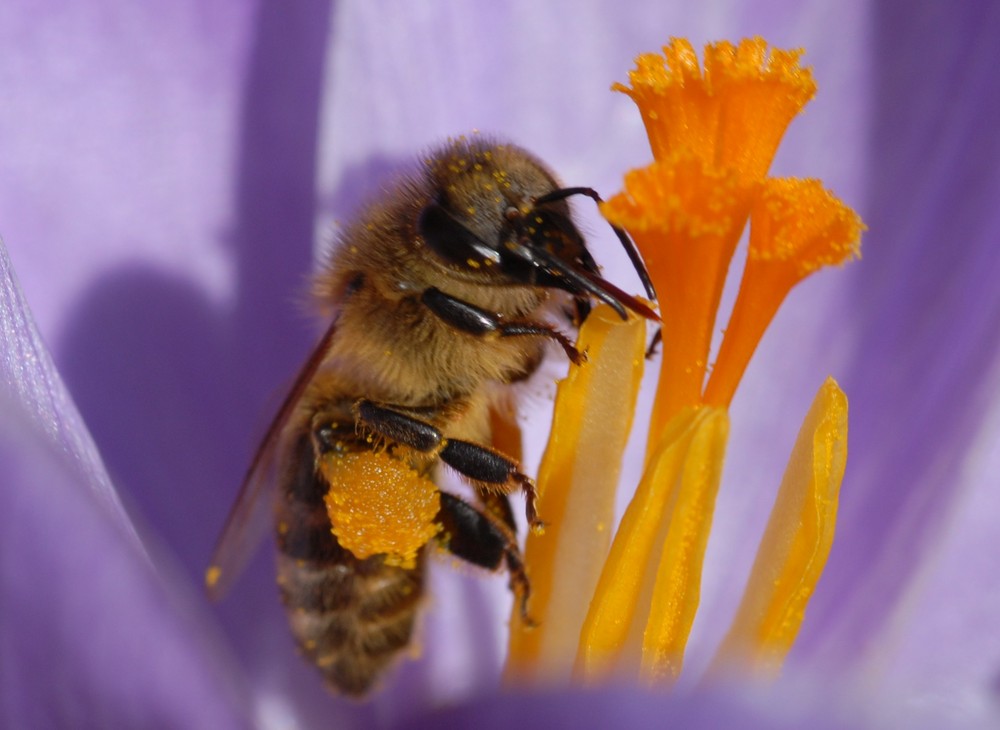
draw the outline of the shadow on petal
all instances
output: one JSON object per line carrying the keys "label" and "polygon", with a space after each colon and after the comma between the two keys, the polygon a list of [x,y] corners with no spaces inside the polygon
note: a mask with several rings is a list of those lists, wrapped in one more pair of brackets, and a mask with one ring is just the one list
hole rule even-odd
{"label": "shadow on petal", "polygon": [[16,405],[4,402],[0,419],[0,471],[5,477],[0,496],[0,555],[4,556],[0,581],[0,643],[5,670],[0,724],[11,727],[150,727],[247,727],[247,710],[236,689],[233,673],[202,615],[169,592],[143,556],[135,550],[127,531],[91,495],[81,477],[32,427]]}

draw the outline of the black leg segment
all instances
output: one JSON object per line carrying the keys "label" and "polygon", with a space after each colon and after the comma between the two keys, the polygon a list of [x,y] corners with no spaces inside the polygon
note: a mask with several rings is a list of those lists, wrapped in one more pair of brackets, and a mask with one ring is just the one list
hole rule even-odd
{"label": "black leg segment", "polygon": [[441,492],[438,522],[442,528],[441,540],[444,547],[453,555],[472,564],[495,571],[505,562],[510,575],[510,587],[520,603],[521,616],[526,625],[534,625],[527,613],[527,604],[530,593],[530,586],[518,548],[512,533],[498,519],[449,493]]}
{"label": "black leg segment", "polygon": [[421,302],[440,319],[454,328],[471,335],[483,337],[502,337],[533,336],[544,337],[555,340],[561,347],[572,362],[579,365],[584,359],[571,340],[554,328],[544,323],[525,320],[519,320],[504,322],[500,315],[470,304],[432,287],[422,292]]}
{"label": "black leg segment", "polygon": [[440,459],[461,473],[479,481],[494,484],[504,484],[517,471],[516,464],[506,457],[491,449],[461,440],[449,439],[439,455]]}
{"label": "black leg segment", "polygon": [[432,452],[440,447],[444,439],[439,429],[419,419],[385,405],[379,404],[367,399],[360,399],[354,405],[354,415],[359,422],[381,436],[421,452]]}
{"label": "black leg segment", "polygon": [[645,359],[652,359],[656,354],[657,349],[662,340],[662,328],[658,327],[652,338],[650,343],[645,353]]}
{"label": "black leg segment", "polygon": [[516,462],[491,448],[458,439],[449,439],[439,454],[439,458],[465,476],[483,484],[488,488],[492,485],[500,491],[506,493],[512,484],[519,486],[525,494],[526,504],[526,516],[530,526],[539,527],[543,524],[538,520],[536,504],[537,495],[534,483],[530,478],[518,471]]}

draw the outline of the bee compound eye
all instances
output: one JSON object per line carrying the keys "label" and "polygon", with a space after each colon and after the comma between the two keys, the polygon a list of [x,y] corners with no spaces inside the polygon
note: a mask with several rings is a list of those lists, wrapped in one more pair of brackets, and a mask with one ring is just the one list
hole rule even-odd
{"label": "bee compound eye", "polygon": [[488,261],[499,262],[499,253],[485,243],[443,206],[435,202],[424,207],[417,223],[417,230],[426,245],[445,261],[467,267],[472,262],[478,265]]}

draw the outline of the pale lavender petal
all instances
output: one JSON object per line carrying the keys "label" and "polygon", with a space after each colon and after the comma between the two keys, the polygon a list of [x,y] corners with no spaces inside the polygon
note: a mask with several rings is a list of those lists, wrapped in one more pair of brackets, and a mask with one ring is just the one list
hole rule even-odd
{"label": "pale lavender petal", "polygon": [[[884,665],[898,644],[927,657],[923,664],[992,692],[1000,666],[1000,646],[986,638],[998,636],[1000,622],[982,616],[983,600],[996,602],[997,546],[985,553],[983,540],[969,540],[966,560],[950,562],[953,569],[964,563],[967,576],[940,575],[941,596],[922,591],[926,572],[948,531],[965,531],[955,512],[970,497],[982,512],[965,517],[1000,521],[1000,502],[994,474],[965,469],[975,444],[995,455],[999,436],[996,421],[983,422],[990,408],[997,406],[997,368],[1000,363],[1000,255],[996,252],[1000,231],[1000,134],[1000,82],[994,70],[1000,58],[995,41],[1000,29],[1000,7],[987,3],[920,7],[904,2],[881,3],[876,10],[877,95],[872,140],[871,185],[865,258],[855,271],[856,290],[845,314],[859,325],[855,363],[841,381],[851,399],[851,449],[835,548],[809,617],[799,652],[825,663],[852,666],[865,657]],[[948,604],[954,633],[950,635],[909,620],[904,635],[886,624],[898,612],[913,613],[915,597]],[[956,640],[968,653],[953,651]]]}
{"label": "pale lavender petal", "polygon": [[57,727],[248,728],[248,719],[231,678],[237,676],[212,637],[194,617],[187,601],[167,588],[134,543],[134,536],[94,496],[75,462],[37,425],[37,418],[5,391],[0,392],[0,565],[0,726],[15,728]]}
{"label": "pale lavender petal", "polygon": [[631,687],[587,692],[578,690],[559,693],[498,695],[462,706],[443,710],[399,726],[401,730],[420,730],[444,727],[465,727],[480,730],[538,729],[558,727],[580,730],[598,730],[615,727],[645,729],[669,727],[708,728],[740,727],[750,730],[776,730],[806,727],[824,730],[863,727],[858,723],[845,721],[844,717],[800,708],[777,711],[755,708],[734,693],[707,694],[695,697],[684,697],[647,693]]}
{"label": "pale lavender petal", "polygon": [[238,142],[238,113],[255,5],[237,0],[154,2],[128,7],[106,0],[85,3],[12,1],[0,6],[0,86],[5,90],[0,128],[0,226],[45,340],[55,345],[80,299],[97,277],[126,262],[156,266],[207,291],[217,304],[232,293],[233,274],[224,237],[231,224],[235,192],[231,179]]}
{"label": "pale lavender petal", "polygon": [[540,729],[558,727],[580,730],[612,728],[739,728],[749,730],[779,730],[797,728],[824,730],[911,728],[985,728],[993,725],[959,719],[947,714],[896,705],[861,694],[851,694],[827,685],[821,693],[814,682],[783,681],[771,687],[723,684],[703,688],[691,693],[656,693],[625,686],[609,686],[589,691],[577,689],[526,693],[506,693],[473,700],[465,705],[449,708],[394,726],[402,730],[445,727],[469,727],[479,730]]}
{"label": "pale lavender petal", "polygon": [[[6,3],[0,10],[0,73],[6,101],[0,124],[0,220],[30,300],[39,302],[43,331],[56,345],[56,360],[86,418],[110,470],[129,503],[180,558],[183,573],[172,577],[181,591],[197,590],[212,547],[265,418],[267,395],[290,375],[308,343],[309,329],[294,300],[310,261],[317,91],[328,18],[327,2],[299,3],[294,10],[233,1],[221,3],[179,2],[131,6],[103,2],[42,8],[34,3]],[[331,700],[294,654],[277,598],[269,559],[259,562],[256,602],[239,595],[224,606],[224,617],[250,674],[267,674],[260,687],[302,685],[327,706]],[[279,717],[286,707],[263,690],[252,710]]]}
{"label": "pale lavender petal", "polygon": [[246,727],[247,719],[231,678],[237,675],[189,604],[153,568],[111,484],[95,448],[41,341],[0,241],[0,476],[0,724],[6,727]]}
{"label": "pale lavender petal", "polygon": [[133,549],[143,553],[144,549],[105,470],[103,463],[72,399],[66,389],[38,332],[24,299],[2,240],[0,240],[0,384],[10,402],[17,403],[32,420],[32,425],[46,435],[53,447],[60,451],[84,484],[130,537]]}
{"label": "pale lavender petal", "polygon": [[997,527],[1000,511],[995,477],[1000,471],[1000,406],[995,395],[1000,389],[996,371],[992,377],[994,394],[988,419],[970,445],[969,456],[961,469],[960,480],[969,480],[970,487],[949,514],[947,531],[929,560],[919,568],[886,625],[885,638],[872,647],[866,674],[917,698],[926,707],[949,707],[971,714],[997,713],[1000,702],[1000,593]]}

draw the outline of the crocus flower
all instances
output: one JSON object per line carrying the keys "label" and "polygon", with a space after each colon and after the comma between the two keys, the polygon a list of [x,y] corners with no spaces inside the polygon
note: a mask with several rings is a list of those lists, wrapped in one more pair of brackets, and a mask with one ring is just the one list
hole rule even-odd
{"label": "crocus flower", "polygon": [[[830,686],[878,700],[882,712],[921,711],[994,719],[1000,636],[995,529],[1000,509],[992,475],[996,470],[997,230],[1000,93],[995,71],[1000,14],[990,3],[919,8],[905,1],[683,8],[644,4],[402,7],[387,3],[329,5],[319,0],[294,5],[230,3],[89,4],[60,7],[12,3],[0,11],[4,110],[0,117],[0,230],[42,338],[36,339],[21,298],[5,297],[0,621],[3,723],[13,726],[310,724],[393,722],[435,703],[495,690],[502,657],[503,581],[435,574],[419,662],[405,664],[370,705],[354,707],[329,696],[293,652],[264,553],[227,602],[208,610],[196,585],[267,413],[267,393],[277,396],[314,334],[290,303],[331,223],[377,186],[382,172],[446,135],[482,127],[532,148],[567,180],[613,194],[624,171],[646,162],[645,137],[627,99],[606,93],[640,51],[658,48],[669,34],[704,41],[762,34],[778,47],[804,47],[822,93],[787,135],[770,174],[813,174],[860,210],[869,227],[864,263],[795,290],[761,345],[731,406],[732,433],[724,485],[736,474],[741,488],[720,491],[684,676],[700,676],[736,607],[789,447],[821,374],[834,373],[851,400],[851,445],[834,548],[784,672],[813,690],[778,683],[770,696],[722,686],[665,699],[624,690],[540,697],[520,703],[488,698],[451,715],[487,727],[546,717],[636,719],[655,711],[710,725],[737,716],[762,727],[786,722],[776,708]],[[45,340],[111,477],[107,478],[40,347]],[[608,278],[625,282],[629,266],[594,241]],[[629,450],[621,482],[637,483],[645,445]],[[125,522],[106,486],[114,483],[133,520]],[[798,717],[824,714],[829,705],[818,699]]]}
{"label": "crocus flower", "polygon": [[[678,678],[699,601],[702,567],[711,528],[729,430],[728,405],[760,339],[791,287],[826,265],[840,263],[857,253],[862,225],[857,215],[814,180],[767,178],[766,173],[786,127],[815,93],[815,81],[794,52],[770,49],[762,38],[706,45],[703,67],[689,42],[676,38],[659,53],[641,54],[627,86],[615,85],[637,103],[648,134],[654,162],[625,176],[625,189],[600,207],[609,221],[629,231],[644,259],[662,306],[662,359],[647,437],[647,456],[643,476],[609,544],[618,471],[646,348],[640,320],[618,324],[607,310],[597,310],[581,328],[580,339],[591,359],[559,385],[552,431],[539,474],[539,508],[555,523],[550,534],[530,534],[524,554],[542,619],[542,627],[511,623],[512,673],[565,675],[575,654],[574,676],[593,682],[611,672],[665,686]],[[718,663],[777,670],[791,645],[830,550],[847,445],[847,401],[833,379],[823,385],[800,433],[735,621],[720,650]],[[710,344],[728,268],[748,217],[751,232],[741,282],[710,376],[706,375]]]}

